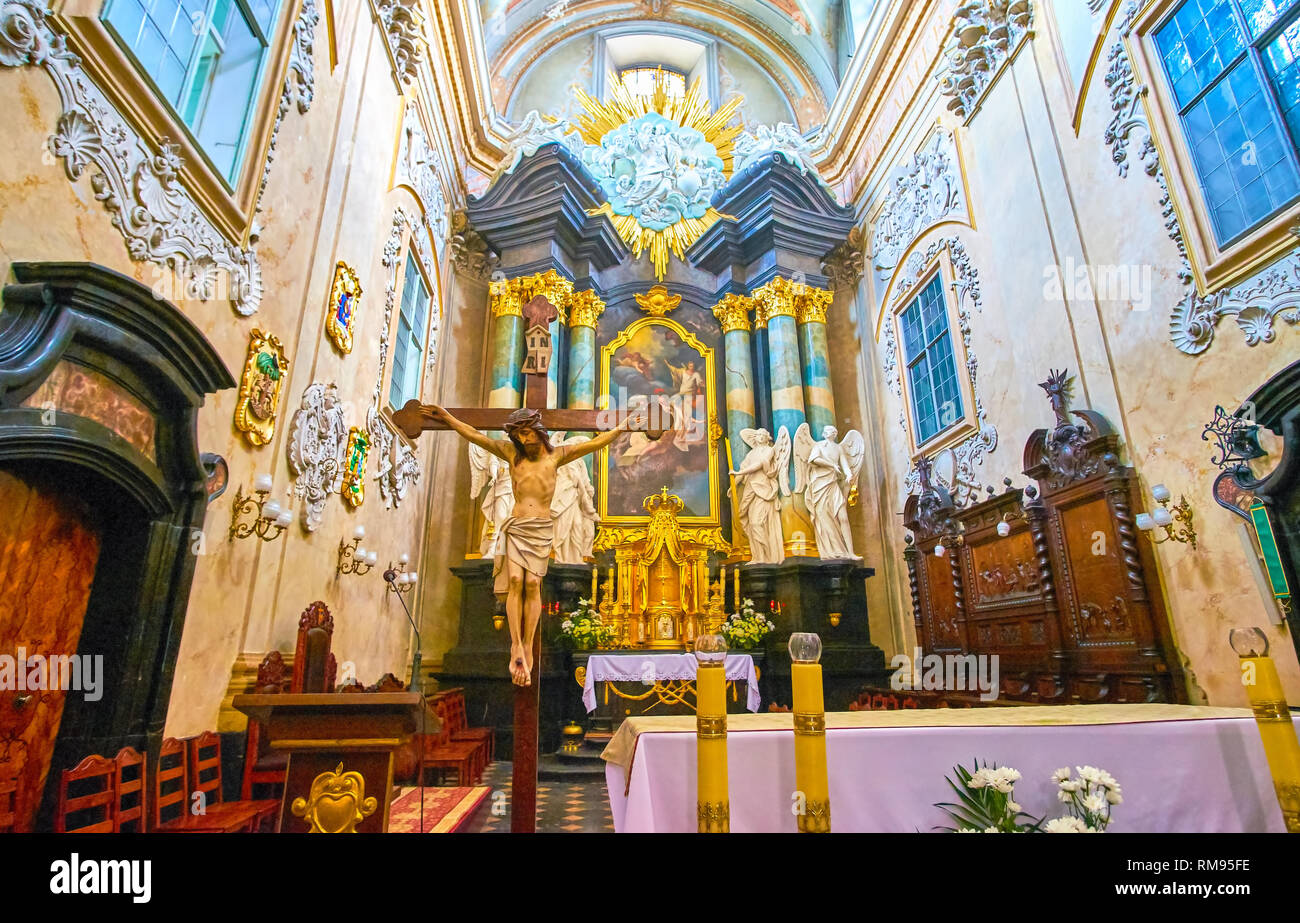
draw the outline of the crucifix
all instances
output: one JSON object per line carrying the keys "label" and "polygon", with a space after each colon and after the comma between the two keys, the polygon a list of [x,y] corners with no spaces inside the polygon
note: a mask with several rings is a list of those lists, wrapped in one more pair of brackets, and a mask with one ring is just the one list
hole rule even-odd
{"label": "crucifix", "polygon": [[[516,502],[510,517],[496,525],[499,538],[494,566],[494,592],[505,599],[511,634],[510,674],[515,685],[512,832],[535,832],[540,662],[541,577],[545,574],[554,536],[550,508],[559,467],[607,446],[622,432],[634,428],[632,416],[611,427],[614,411],[547,409],[547,374],[553,349],[548,326],[559,314],[545,295],[537,295],[522,309],[528,332],[527,356],[523,368],[526,381],[523,408],[456,408],[450,410],[412,400],[392,415],[394,423],[412,440],[427,430],[453,430],[463,438],[498,456],[509,464]],[[551,447],[548,430],[599,433],[587,442]],[[479,430],[504,430],[508,440],[491,439]]]}

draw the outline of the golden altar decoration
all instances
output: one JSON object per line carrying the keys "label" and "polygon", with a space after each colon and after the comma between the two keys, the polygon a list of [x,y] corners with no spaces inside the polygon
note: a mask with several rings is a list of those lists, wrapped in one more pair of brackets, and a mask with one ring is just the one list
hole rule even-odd
{"label": "golden altar decoration", "polygon": [[685,504],[665,487],[642,502],[650,518],[644,526],[602,528],[595,541],[595,552],[613,551],[615,562],[599,608],[602,622],[615,626],[618,648],[679,649],[691,647],[698,636],[718,630],[724,618],[722,581],[710,581],[708,558],[710,550],[726,554],[731,550],[717,526],[683,527],[678,517]]}

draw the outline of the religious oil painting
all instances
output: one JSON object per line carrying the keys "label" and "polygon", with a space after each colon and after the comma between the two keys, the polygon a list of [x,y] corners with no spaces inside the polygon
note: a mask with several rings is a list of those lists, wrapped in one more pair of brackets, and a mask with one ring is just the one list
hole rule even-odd
{"label": "religious oil painting", "polygon": [[645,519],[643,500],[664,487],[684,501],[683,519],[717,522],[716,442],[710,437],[714,397],[714,352],[676,321],[647,317],[630,325],[602,350],[602,376],[609,407],[630,412],[646,411],[649,431],[624,433],[601,456],[600,512],[603,519]]}

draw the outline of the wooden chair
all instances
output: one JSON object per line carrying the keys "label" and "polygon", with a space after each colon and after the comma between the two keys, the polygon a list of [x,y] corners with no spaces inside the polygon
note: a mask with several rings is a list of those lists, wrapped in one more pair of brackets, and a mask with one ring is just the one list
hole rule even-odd
{"label": "wooden chair", "polygon": [[[282,796],[288,761],[287,751],[272,750],[259,722],[250,719],[246,730],[245,753],[240,796],[243,801],[254,801],[254,786],[271,786],[277,798]],[[257,684],[253,691],[258,694],[280,694],[290,685],[286,675],[287,669],[280,651],[271,651],[259,666]]]}
{"label": "wooden chair", "polygon": [[[82,760],[75,768],[62,771],[60,779],[56,823],[56,833],[78,832],[91,833],[115,832],[115,780],[116,767],[114,761],[97,755],[91,755]],[[82,794],[71,794],[74,788]]]}
{"label": "wooden chair", "polygon": [[457,785],[463,787],[471,785],[480,778],[482,773],[481,756],[485,751],[481,744],[470,741],[453,741],[451,735],[451,722],[445,696],[439,695],[432,698],[431,705],[442,723],[441,731],[436,735],[425,736],[424,768],[426,772],[431,769],[438,771],[440,783],[443,770],[455,769],[457,773]]}
{"label": "wooden chair", "polygon": [[151,832],[199,833],[228,833],[248,831],[256,817],[255,812],[247,812],[242,816],[226,812],[215,812],[209,807],[205,814],[191,814],[189,790],[187,786],[188,772],[187,747],[175,738],[165,738],[161,745],[158,767],[155,777],[151,816]]}
{"label": "wooden chair", "polygon": [[146,813],[147,770],[144,755],[130,747],[124,747],[114,758],[114,832],[145,832]]}
{"label": "wooden chair", "polygon": [[451,739],[453,742],[468,741],[477,743],[483,747],[483,766],[494,760],[494,731],[490,728],[468,726],[465,700],[462,689],[457,688],[445,691],[452,725]]}
{"label": "wooden chair", "polygon": [[5,780],[0,780],[0,833],[12,833],[15,823],[15,803],[17,783],[16,777]]}
{"label": "wooden chair", "polygon": [[190,796],[197,792],[202,794],[207,815],[214,819],[234,823],[238,819],[242,819],[251,833],[273,823],[280,809],[280,799],[223,802],[221,762],[221,743],[219,735],[209,730],[186,740]]}

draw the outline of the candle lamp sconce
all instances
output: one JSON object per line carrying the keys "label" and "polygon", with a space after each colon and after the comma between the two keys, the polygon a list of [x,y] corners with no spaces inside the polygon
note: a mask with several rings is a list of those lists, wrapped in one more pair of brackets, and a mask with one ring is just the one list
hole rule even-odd
{"label": "candle lamp sconce", "polygon": [[409,560],[408,555],[402,554],[398,562],[390,564],[384,575],[387,584],[386,591],[401,594],[407,594],[412,591],[419,577],[416,572],[407,570]]}
{"label": "candle lamp sconce", "polygon": [[[1181,495],[1177,504],[1170,507],[1171,493],[1162,483],[1152,486],[1152,495],[1159,505],[1150,513],[1140,513],[1136,518],[1136,525],[1142,531],[1146,532],[1155,544],[1171,541],[1190,545],[1192,549],[1197,549],[1197,534],[1193,524],[1194,514],[1185,498]],[[1156,533],[1156,528],[1163,529],[1163,536]]]}
{"label": "candle lamp sconce", "polygon": [[232,517],[228,541],[247,538],[254,535],[265,541],[273,541],[279,537],[292,521],[292,514],[281,506],[277,500],[269,499],[270,489],[255,489],[252,495],[243,495],[242,486],[238,489],[232,509]]}
{"label": "candle lamp sconce", "polygon": [[355,535],[352,543],[348,544],[342,539],[340,540],[336,570],[336,576],[351,574],[361,576],[367,573],[377,565],[377,553],[372,550],[367,550],[361,546],[362,537]]}
{"label": "candle lamp sconce", "polygon": [[958,548],[965,544],[965,527],[963,523],[949,519],[943,532],[933,549],[935,556],[944,557],[951,548]]}

